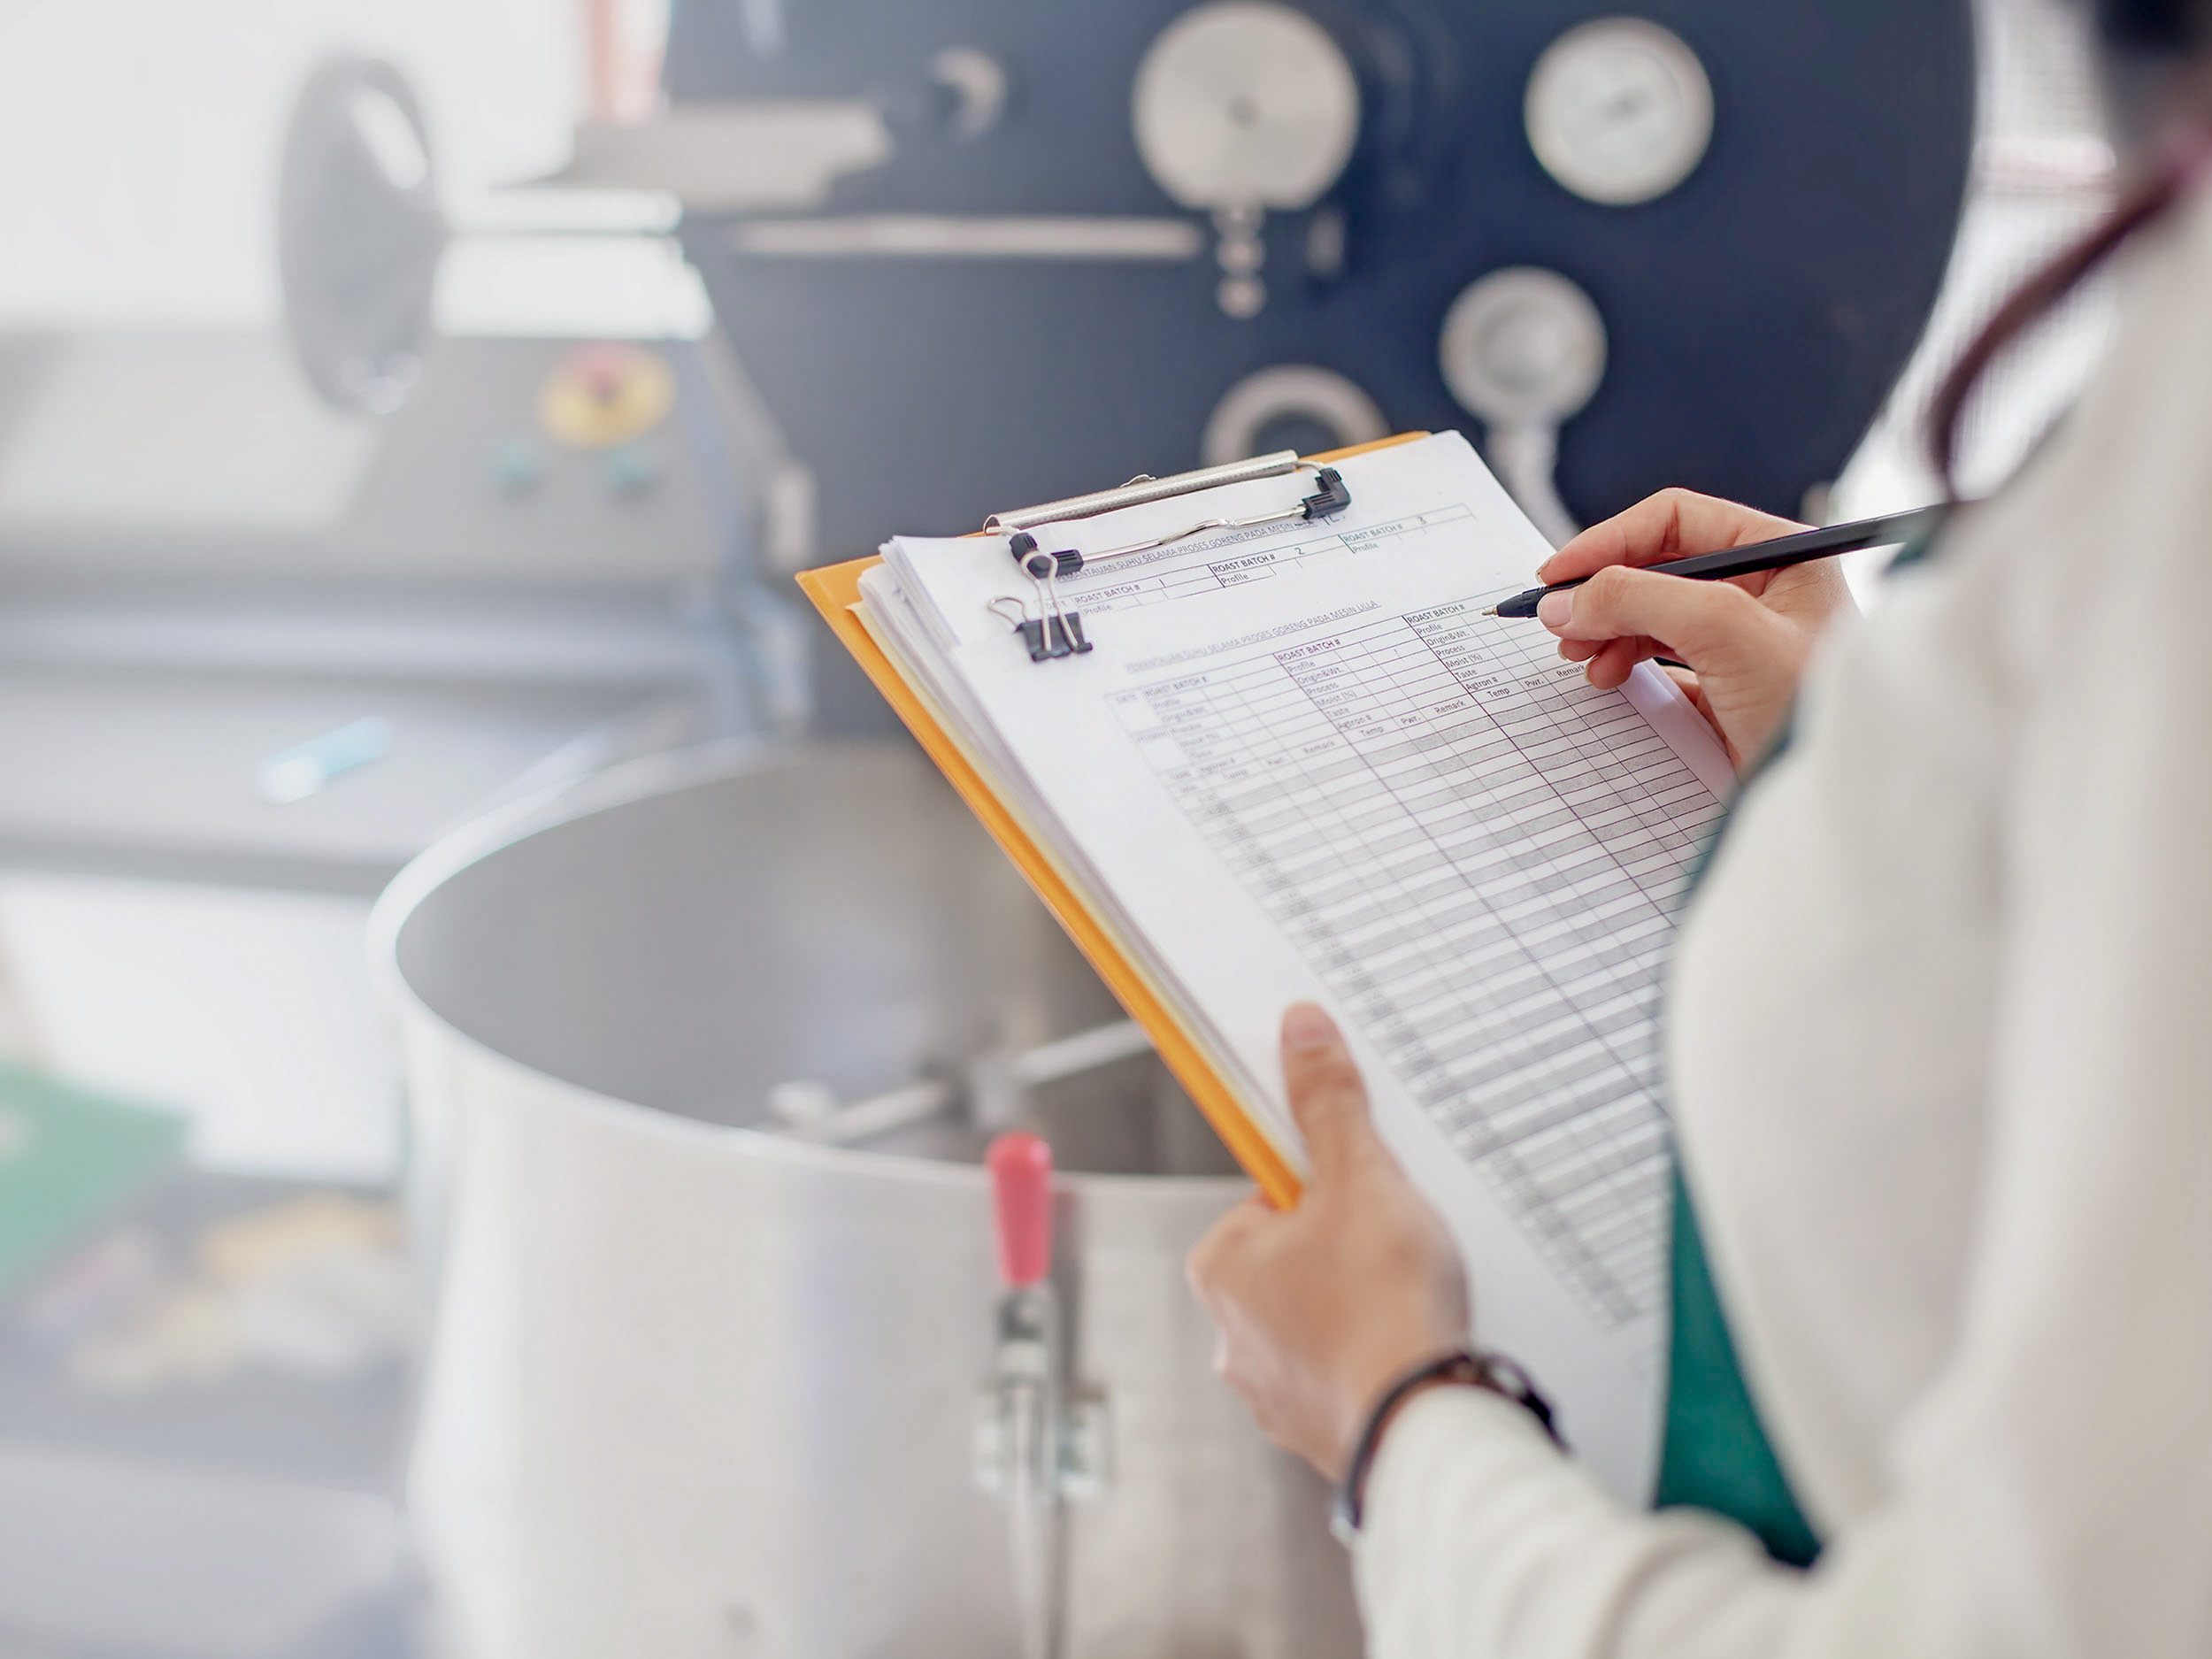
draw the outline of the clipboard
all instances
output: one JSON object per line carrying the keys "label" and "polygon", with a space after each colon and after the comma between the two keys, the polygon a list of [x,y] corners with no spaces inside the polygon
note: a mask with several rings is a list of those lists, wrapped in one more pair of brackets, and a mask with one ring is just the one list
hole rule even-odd
{"label": "clipboard", "polygon": [[[1165,1065],[1267,1199],[1279,1209],[1294,1205],[1302,1187],[1297,1170],[1256,1123],[1111,927],[1087,907],[1077,888],[936,714],[928,698],[906,680],[858,614],[860,578],[883,561],[872,556],[798,573],[797,583],[869,679],[1129,1014],[1147,1033]],[[989,527],[1016,530],[1207,490],[1263,474],[1228,466],[1160,480],[1142,479],[1116,489],[993,516]],[[1317,467],[1429,435],[1416,431],[1311,457],[1301,465]]]}

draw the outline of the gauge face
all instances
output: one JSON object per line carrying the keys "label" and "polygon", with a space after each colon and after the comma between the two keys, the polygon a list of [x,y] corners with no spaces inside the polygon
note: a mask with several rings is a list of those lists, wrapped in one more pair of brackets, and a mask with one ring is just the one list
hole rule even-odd
{"label": "gauge face", "polygon": [[1714,115],[1710,85],[1697,56],[1673,33],[1641,19],[1599,19],[1569,31],[1547,50],[1532,74],[1525,104],[1527,137],[1539,161],[1559,184],[1585,199],[1611,206],[1652,202],[1675,188],[1696,169],[1710,143]]}
{"label": "gauge face", "polygon": [[1555,426],[1583,409],[1603,380],[1608,351],[1605,326],[1595,305],[1578,285],[1555,271],[1517,266],[1492,273],[1464,288],[1447,314],[1439,342],[1439,365],[1448,389],[1461,405],[1492,425]]}
{"label": "gauge face", "polygon": [[1310,455],[1373,442],[1387,435],[1390,428],[1379,407],[1362,388],[1341,373],[1316,365],[1287,364],[1263,368],[1240,380],[1217,402],[1202,431],[1201,454],[1203,465],[1217,465],[1287,448]]}
{"label": "gauge face", "polygon": [[1356,77],[1330,35],[1305,13],[1274,0],[1218,0],[1183,14],[1153,42],[1140,66],[1133,91],[1133,121],[1137,145],[1148,172],[1171,196],[1186,208],[1300,209],[1310,205],[1334,183],[1351,157],[1359,133],[1360,101]]}

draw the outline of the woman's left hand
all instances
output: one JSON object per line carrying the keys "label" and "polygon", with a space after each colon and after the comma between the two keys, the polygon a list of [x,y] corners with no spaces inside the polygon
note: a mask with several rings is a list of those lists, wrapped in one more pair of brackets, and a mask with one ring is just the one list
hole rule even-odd
{"label": "woman's left hand", "polygon": [[1256,1196],[1224,1217],[1191,1254],[1189,1278],[1219,1329],[1217,1368],[1270,1436],[1333,1480],[1340,1478],[1368,1412],[1384,1389],[1402,1373],[1468,1340],[1469,1303],[1460,1258],[1440,1220],[1413,1187],[1374,1128],[1363,1085],[1335,1025],[1319,1008],[1304,1002],[1289,1010],[1282,1028],[1282,1059],[1290,1102],[1307,1147],[1310,1169],[1305,1193],[1294,1210],[1278,1211]]}

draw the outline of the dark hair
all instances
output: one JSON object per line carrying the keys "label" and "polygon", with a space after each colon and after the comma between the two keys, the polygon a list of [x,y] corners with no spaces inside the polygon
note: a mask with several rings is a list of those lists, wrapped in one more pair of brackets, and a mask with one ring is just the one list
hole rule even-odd
{"label": "dark hair", "polygon": [[[1996,359],[2047,316],[2137,234],[2163,219],[2181,201],[2212,153],[2212,96],[2207,96],[2207,76],[2185,76],[2172,137],[2158,147],[2112,210],[2089,234],[2038,270],[1995,313],[1954,364],[1932,399],[1928,419],[1930,457],[1948,494],[1956,499],[1958,454],[1965,411],[1977,388]],[[2212,0],[2098,0],[2099,22],[2108,45],[2119,56],[2186,58],[2200,46],[2212,46]]]}

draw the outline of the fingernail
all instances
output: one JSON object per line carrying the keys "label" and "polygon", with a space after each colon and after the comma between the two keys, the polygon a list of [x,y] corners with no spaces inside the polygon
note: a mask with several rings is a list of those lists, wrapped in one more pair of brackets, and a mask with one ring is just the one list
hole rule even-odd
{"label": "fingernail", "polygon": [[1293,1005],[1286,1013],[1282,1026],[1282,1043],[1286,1049],[1298,1050],[1318,1048],[1335,1045],[1340,1040],[1338,1029],[1327,1013],[1317,1005],[1310,1002],[1301,1002]]}
{"label": "fingernail", "polygon": [[1573,595],[1570,591],[1548,594],[1540,601],[1537,611],[1538,619],[1549,628],[1555,630],[1565,627],[1571,620],[1573,609]]}

